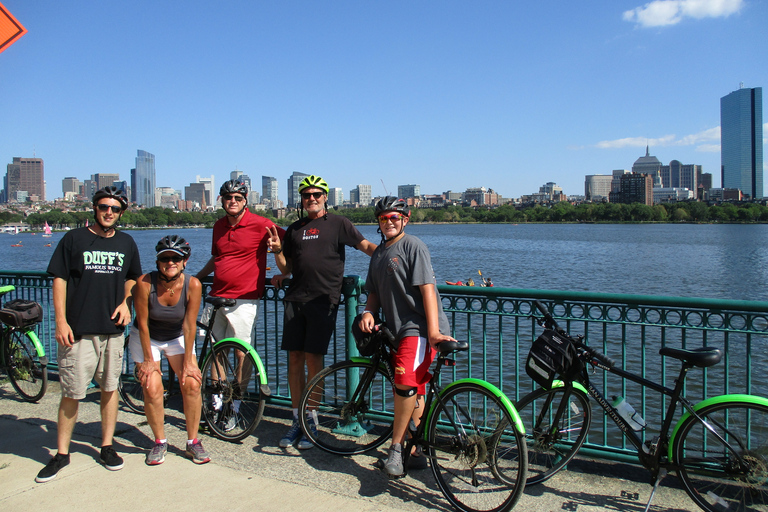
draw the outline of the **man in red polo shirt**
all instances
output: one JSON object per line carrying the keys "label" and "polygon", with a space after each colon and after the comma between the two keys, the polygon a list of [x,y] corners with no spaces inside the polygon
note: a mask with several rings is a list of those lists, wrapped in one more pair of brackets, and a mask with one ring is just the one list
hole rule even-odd
{"label": "man in red polo shirt", "polygon": [[[259,303],[264,291],[267,256],[267,242],[270,237],[269,228],[275,227],[282,238],[285,232],[282,228],[276,227],[272,221],[250,212],[247,207],[248,187],[239,180],[229,180],[220,187],[220,195],[225,215],[214,224],[211,252],[212,257],[196,276],[199,280],[214,271],[212,287],[209,294],[213,296],[236,299],[237,303],[234,307],[221,309],[216,318],[212,333],[217,340],[231,336],[254,344],[253,331]],[[202,322],[206,322],[210,314],[210,305],[203,314]]]}

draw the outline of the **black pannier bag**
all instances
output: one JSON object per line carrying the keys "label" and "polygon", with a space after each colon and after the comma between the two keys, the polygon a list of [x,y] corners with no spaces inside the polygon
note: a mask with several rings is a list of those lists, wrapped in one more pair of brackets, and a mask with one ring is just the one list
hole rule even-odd
{"label": "black pannier bag", "polygon": [[554,380],[557,375],[572,377],[581,369],[581,363],[577,357],[576,349],[568,338],[550,329],[546,329],[533,343],[526,362],[526,373],[537,383],[546,389],[550,389]]}
{"label": "black pannier bag", "polygon": [[0,321],[5,324],[13,327],[20,328],[36,324],[42,320],[43,312],[41,305],[37,302],[21,299],[16,299],[6,303],[4,308],[0,309]]}
{"label": "black pannier bag", "polygon": [[379,321],[378,317],[374,317],[375,324],[378,326],[378,329],[372,333],[364,333],[359,327],[359,323],[362,315],[358,315],[354,320],[352,326],[352,331],[358,351],[363,356],[368,357],[373,355],[384,342],[392,347],[397,349],[394,336],[387,327],[385,323]]}

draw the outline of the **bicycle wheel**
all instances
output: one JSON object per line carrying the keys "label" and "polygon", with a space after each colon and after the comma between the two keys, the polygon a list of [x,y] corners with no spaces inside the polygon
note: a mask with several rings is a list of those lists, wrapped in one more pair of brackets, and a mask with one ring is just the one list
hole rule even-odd
{"label": "bicycle wheel", "polygon": [[[705,407],[697,412],[707,425],[690,416],[681,427],[673,445],[673,455],[678,474],[688,494],[700,508],[710,511],[733,510],[768,511],[768,406],[743,402],[725,402]],[[719,440],[715,433],[724,439],[732,449]]]}
{"label": "bicycle wheel", "polygon": [[8,367],[8,376],[14,389],[19,393],[23,400],[36,403],[45,394],[47,387],[47,365],[40,361],[35,346],[26,333],[13,330],[8,333],[6,339],[6,352],[5,356]]}
{"label": "bicycle wheel", "polygon": [[[378,447],[391,437],[394,406],[393,397],[393,384],[383,367],[376,368],[369,362],[342,361],[324,369],[309,382],[302,396],[299,407],[302,428],[306,436],[316,445],[328,452],[339,455],[347,455],[358,454]],[[308,413],[317,417],[315,432],[309,427],[307,419]]]}
{"label": "bicycle wheel", "polygon": [[564,398],[565,388],[557,387],[549,390],[540,388],[521,398],[516,407],[526,429],[526,443],[528,447],[528,476],[526,485],[532,485],[544,482],[565,467],[583,445],[591,424],[591,409],[588,396],[578,389],[572,389],[559,424],[553,425],[555,415]]}
{"label": "bicycle wheel", "polygon": [[207,427],[219,438],[230,441],[240,441],[252,433],[261,419],[265,405],[265,398],[262,394],[258,367],[249,351],[241,344],[229,340],[215,344],[204,362],[202,370],[203,385],[202,389],[203,415],[207,423]]}
{"label": "bicycle wheel", "polygon": [[[438,485],[445,496],[454,507],[462,511],[477,512],[506,511],[513,507],[523,492],[526,477],[527,451],[522,433],[518,432],[507,408],[490,390],[473,383],[465,383],[452,386],[442,393],[430,416],[426,432],[430,465]],[[505,482],[496,477],[500,473],[505,474]],[[506,429],[499,429],[503,425],[507,425]]]}
{"label": "bicycle wheel", "polygon": [[143,415],[145,414],[144,405],[144,394],[143,389],[137,375],[136,367],[129,346],[129,337],[126,336],[124,344],[124,355],[122,365],[122,369],[118,385],[118,390],[120,397],[123,402],[132,412]]}

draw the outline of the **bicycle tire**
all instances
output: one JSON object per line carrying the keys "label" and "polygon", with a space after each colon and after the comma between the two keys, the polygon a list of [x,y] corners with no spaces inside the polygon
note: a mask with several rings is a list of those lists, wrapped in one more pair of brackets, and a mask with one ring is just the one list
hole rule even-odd
{"label": "bicycle tire", "polygon": [[5,357],[9,379],[13,387],[26,402],[37,402],[43,397],[47,389],[47,365],[41,362],[34,344],[25,332],[11,330],[6,333],[6,352]]}
{"label": "bicycle tire", "polygon": [[[338,455],[353,455],[377,448],[391,437],[394,408],[393,393],[393,383],[385,370],[380,367],[374,368],[370,361],[357,361],[349,360],[337,363],[324,369],[311,379],[302,395],[299,406],[301,426],[305,436],[314,444],[325,451]],[[352,382],[358,382],[352,395],[356,400],[349,400],[347,389]],[[308,413],[314,418],[316,410],[316,429],[309,428]],[[365,376],[370,376],[373,371],[372,379],[367,387],[363,384]]]}
{"label": "bicycle tire", "polygon": [[[488,389],[475,383],[464,383],[450,386],[443,391],[431,412],[425,433],[428,443],[428,458],[433,474],[442,493],[454,507],[463,512],[497,512],[509,510],[517,503],[525,487],[527,464],[527,451],[524,438],[517,428],[509,411],[500,398]],[[497,477],[500,472],[507,476],[504,482]],[[500,433],[500,426],[505,424],[507,428]]]}
{"label": "bicycle tire", "polygon": [[259,423],[263,414],[266,398],[262,392],[259,371],[256,362],[248,350],[239,343],[227,340],[214,344],[202,367],[203,384],[202,388],[203,416],[211,432],[221,439],[233,442],[240,441],[250,435]]}
{"label": "bicycle tire", "polygon": [[747,510],[768,511],[768,406],[746,402],[724,402],[705,407],[696,412],[739,452],[734,454],[708,430],[704,424],[692,416],[685,420],[673,442],[673,458],[680,479],[687,493],[700,508],[707,511],[726,510]]}
{"label": "bicycle tire", "polygon": [[128,336],[126,336],[124,344],[124,354],[122,362],[122,369],[118,384],[118,391],[121,399],[128,409],[135,413],[145,415],[144,402],[144,391],[138,378],[136,366],[131,355]]}
{"label": "bicycle tire", "polygon": [[541,483],[552,477],[570,462],[584,443],[591,424],[591,410],[589,398],[583,391],[575,388],[571,390],[564,414],[556,428],[551,423],[564,397],[565,387],[556,387],[548,390],[541,388],[537,389],[520,399],[516,406],[526,431],[526,443],[528,447],[528,476],[526,485],[533,485]]}

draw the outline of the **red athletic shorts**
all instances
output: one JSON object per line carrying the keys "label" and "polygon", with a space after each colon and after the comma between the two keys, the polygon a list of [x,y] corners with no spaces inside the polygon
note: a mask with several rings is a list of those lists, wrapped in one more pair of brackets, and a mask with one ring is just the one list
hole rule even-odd
{"label": "red athletic shorts", "polygon": [[393,363],[395,375],[395,384],[404,385],[418,388],[417,393],[420,395],[426,395],[426,383],[430,380],[431,376],[428,370],[435,357],[435,353],[430,346],[426,338],[414,336],[409,336],[400,340],[398,348],[393,357]]}

